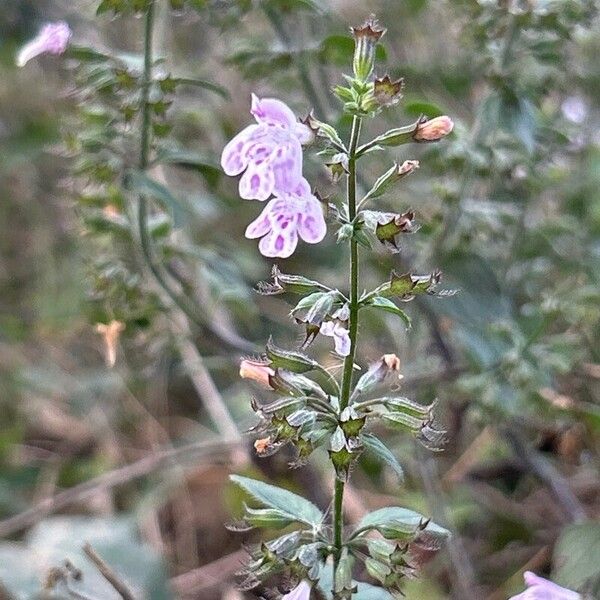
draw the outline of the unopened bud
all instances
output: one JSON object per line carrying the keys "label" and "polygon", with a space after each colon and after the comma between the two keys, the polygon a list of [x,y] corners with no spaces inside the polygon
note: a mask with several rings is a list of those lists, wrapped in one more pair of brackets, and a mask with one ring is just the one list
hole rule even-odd
{"label": "unopened bud", "polygon": [[374,17],[370,17],[361,27],[354,27],[351,29],[355,40],[355,50],[353,62],[354,75],[361,81],[365,81],[372,73],[374,66],[376,45],[386,30],[380,27],[377,21]]}
{"label": "unopened bud", "polygon": [[398,167],[397,174],[400,177],[404,177],[413,173],[417,169],[419,168],[420,164],[418,160],[406,160]]}
{"label": "unopened bud", "polygon": [[400,359],[394,354],[384,354],[381,359],[372,365],[366,373],[361,376],[357,383],[354,391],[352,395],[352,400],[356,400],[360,395],[365,393],[382,384],[391,371],[397,372],[400,367]]}
{"label": "unopened bud", "polygon": [[363,202],[369,199],[379,197],[384,194],[387,189],[401,179],[411,174],[419,168],[419,161],[415,160],[406,160],[400,165],[396,164],[390,168],[387,172],[377,179],[372,188],[363,199]]}
{"label": "unopened bud", "polygon": [[382,359],[383,363],[392,371],[399,371],[401,362],[399,358],[396,354],[392,353],[390,354],[383,354]]}
{"label": "unopened bud", "polygon": [[418,142],[435,142],[448,135],[453,130],[454,124],[450,117],[444,115],[428,120],[424,120],[419,123],[413,135],[413,139]]}
{"label": "unopened bud", "polygon": [[120,335],[125,328],[125,323],[116,320],[114,320],[107,324],[103,323],[96,323],[96,331],[103,336],[105,348],[105,358],[107,366],[114,367],[116,360],[117,347]]}
{"label": "unopened bud", "polygon": [[272,443],[270,436],[269,437],[258,439],[254,442],[254,447],[258,455],[264,454],[268,451]]}
{"label": "unopened bud", "polygon": [[241,361],[239,374],[241,378],[252,380],[267,388],[271,388],[270,382],[270,378],[275,375],[275,371],[264,362],[245,359]]}
{"label": "unopened bud", "polygon": [[274,295],[281,294],[286,292],[304,295],[319,291],[326,291],[328,288],[316,281],[308,279],[300,275],[294,275],[282,273],[276,265],[274,265],[271,272],[272,280],[267,282],[260,282],[257,287],[257,291],[263,295]]}

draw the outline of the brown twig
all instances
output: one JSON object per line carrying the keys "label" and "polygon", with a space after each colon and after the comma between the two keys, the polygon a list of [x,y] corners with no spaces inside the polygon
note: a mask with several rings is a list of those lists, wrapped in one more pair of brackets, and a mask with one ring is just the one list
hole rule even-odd
{"label": "brown twig", "polygon": [[102,575],[118,593],[124,600],[135,600],[134,596],[127,586],[98,554],[90,544],[86,543],[83,547],[83,551],[94,564],[98,570]]}
{"label": "brown twig", "polygon": [[195,457],[210,455],[235,448],[238,443],[216,439],[198,442],[154,453],[126,466],[108,472],[82,483],[44,500],[27,510],[0,522],[0,537],[8,536],[26,528],[42,520],[49,515],[57,512],[100,491],[115,487],[144,476],[171,464],[173,460],[191,459]]}
{"label": "brown twig", "polygon": [[171,579],[171,584],[178,595],[184,597],[192,597],[197,598],[208,589],[224,583],[234,572],[238,570],[243,562],[247,557],[247,552],[244,550],[239,550],[234,552],[186,573],[177,576]]}

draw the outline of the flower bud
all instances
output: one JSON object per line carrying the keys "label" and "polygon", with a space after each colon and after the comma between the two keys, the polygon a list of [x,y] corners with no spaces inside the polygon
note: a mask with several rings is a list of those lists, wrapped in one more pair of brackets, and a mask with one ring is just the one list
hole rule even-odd
{"label": "flower bud", "polygon": [[327,291],[328,288],[316,281],[312,280],[300,275],[294,275],[282,273],[279,269],[277,265],[274,265],[271,273],[272,281],[264,282],[260,282],[257,287],[257,291],[262,295],[275,295],[285,293],[292,293],[304,295],[319,291]]}
{"label": "flower bud", "polygon": [[376,181],[370,191],[367,193],[362,202],[364,202],[368,199],[376,198],[382,196],[388,188],[401,179],[415,172],[419,167],[419,161],[415,160],[406,160],[401,165],[395,164],[381,176]]}
{"label": "flower bud", "polygon": [[252,380],[267,388],[271,388],[270,382],[270,378],[275,375],[275,371],[264,362],[245,359],[241,361],[240,366],[239,374],[241,378]]}
{"label": "flower bud", "polygon": [[116,320],[114,320],[107,324],[103,323],[96,323],[96,331],[103,336],[105,348],[105,358],[107,366],[113,368],[116,362],[116,354],[120,335],[125,328],[125,323]]}
{"label": "flower bud", "polygon": [[371,74],[374,67],[376,45],[386,30],[380,27],[377,21],[374,17],[370,17],[361,27],[354,27],[351,29],[355,40],[355,51],[353,61],[353,66],[354,74],[358,80],[365,81]]}
{"label": "flower bud", "polygon": [[424,120],[420,121],[413,135],[414,141],[421,142],[433,142],[438,141],[453,131],[454,124],[450,117],[444,115],[428,120]]}
{"label": "flower bud", "polygon": [[400,359],[394,354],[384,354],[380,360],[370,366],[369,370],[361,376],[357,383],[354,391],[352,395],[352,400],[356,400],[360,395],[369,391],[382,384],[391,372],[397,372],[400,367]]}
{"label": "flower bud", "polygon": [[267,453],[269,448],[273,444],[270,436],[266,437],[255,440],[254,445],[255,450],[259,455]]}
{"label": "flower bud", "polygon": [[387,366],[390,371],[399,371],[401,363],[400,359],[396,354],[392,353],[388,354],[383,354],[382,359],[383,363]]}

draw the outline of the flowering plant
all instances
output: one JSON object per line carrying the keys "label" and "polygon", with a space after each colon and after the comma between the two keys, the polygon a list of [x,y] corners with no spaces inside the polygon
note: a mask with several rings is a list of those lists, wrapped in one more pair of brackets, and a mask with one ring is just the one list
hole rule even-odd
{"label": "flowering plant", "polygon": [[[271,281],[258,286],[261,294],[295,294],[301,297],[290,313],[305,330],[305,347],[319,335],[333,338],[336,354],[344,359],[340,382],[325,367],[302,351],[281,349],[271,339],[262,357],[242,361],[240,375],[270,389],[278,397],[269,403],[253,401],[252,406],[258,417],[256,449],[259,456],[269,456],[286,444],[295,447],[299,467],[317,447],[327,448],[335,474],[331,517],[304,498],[263,482],[234,475],[231,479],[258,501],[263,508],[247,507],[242,521],[233,525],[234,530],[257,527],[282,528],[297,522],[298,528],[251,550],[250,562],[242,572],[244,590],[253,588],[284,572],[292,589],[283,598],[308,600],[314,588],[336,599],[359,597],[368,592],[384,599],[401,593],[402,579],[418,571],[418,546],[436,548],[449,532],[416,512],[395,505],[369,513],[348,529],[344,529],[344,489],[356,460],[366,449],[387,463],[401,476],[402,468],[394,455],[377,436],[370,432],[375,422],[412,433],[426,447],[437,451],[444,442],[444,432],[435,425],[434,406],[423,406],[409,399],[383,392],[385,381],[399,375],[400,362],[395,354],[385,354],[359,377],[355,377],[359,313],[369,306],[395,314],[407,325],[411,322],[396,302],[407,302],[420,294],[449,295],[436,289],[440,278],[437,272],[427,275],[392,273],[388,282],[359,295],[359,247],[370,249],[376,242],[396,252],[399,237],[415,230],[413,211],[397,214],[365,208],[420,165],[410,159],[385,171],[361,198],[358,193],[357,168],[360,159],[385,147],[396,147],[412,142],[437,142],[453,131],[450,117],[422,118],[407,126],[393,129],[361,145],[360,138],[362,121],[399,102],[404,82],[373,77],[376,46],[385,32],[372,17],[362,27],[354,28],[355,48],[352,76],[346,76],[348,85],[334,88],[353,124],[347,144],[332,125],[321,121],[313,114],[300,123],[287,105],[277,99],[252,96],[251,113],[257,121],[235,136],[224,148],[220,164],[228,175],[240,175],[239,192],[242,198],[270,202],[245,231],[248,238],[262,237],[258,250],[266,257],[288,258],[294,251],[299,237],[310,243],[319,243],[326,235],[325,217],[337,231],[337,242],[349,245],[349,289],[347,293],[300,275],[285,274],[275,265]],[[313,194],[303,174],[302,145],[313,144],[332,171],[346,180],[345,202],[323,201]],[[354,581],[355,562],[363,562],[369,575],[382,585],[378,588]],[[332,560],[332,574],[327,573],[328,558]]]}

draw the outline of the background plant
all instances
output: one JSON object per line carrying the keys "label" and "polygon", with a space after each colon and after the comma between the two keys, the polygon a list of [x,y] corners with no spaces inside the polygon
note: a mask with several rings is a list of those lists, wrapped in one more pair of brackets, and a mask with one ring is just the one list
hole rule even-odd
{"label": "background plant", "polygon": [[[426,405],[437,396],[450,441],[443,453],[404,461],[405,481],[399,501],[456,530],[446,550],[427,566],[429,577],[406,584],[407,593],[432,597],[502,597],[522,588],[520,571],[554,569],[562,584],[577,588],[594,573],[587,561],[597,530],[589,524],[571,525],[574,518],[596,518],[597,409],[595,267],[597,83],[597,22],[584,16],[582,2],[538,3],[535,13],[525,4],[408,2],[400,5],[322,6],[314,14],[307,3],[260,3],[251,5],[206,3],[201,12],[178,12],[159,18],[157,39],[179,75],[197,74],[236,90],[231,103],[187,87],[168,113],[173,135],[184,147],[208,153],[214,164],[226,140],[245,123],[249,93],[278,94],[301,115],[313,106],[322,120],[333,120],[335,100],[327,91],[337,80],[341,66],[350,64],[352,49],[346,26],[373,11],[388,25],[386,70],[407,80],[406,96],[397,110],[403,121],[444,113],[454,116],[456,137],[443,146],[419,146],[413,155],[423,166],[402,184],[402,209],[416,208],[423,226],[400,255],[375,254],[362,271],[366,287],[380,283],[399,259],[416,271],[440,266],[446,287],[462,291],[450,301],[418,299],[405,307],[414,320],[410,332],[384,312],[364,311],[363,322],[373,336],[363,336],[365,357],[373,361],[392,343],[400,350],[404,390]],[[73,101],[63,94],[70,76],[52,59],[17,72],[12,63],[17,49],[47,20],[66,18],[75,30],[74,42],[139,53],[142,23],[132,16],[93,18],[97,2],[70,7],[58,2],[7,2],[1,10],[3,81],[0,103],[3,124],[1,170],[4,221],[2,287],[3,385],[3,477],[9,492],[2,509],[8,518],[38,500],[156,451],[167,439],[178,443],[206,438],[207,415],[185,375],[162,311],[156,312],[150,328],[124,330],[116,371],[104,370],[101,340],[82,315],[84,290],[90,289],[81,257],[89,250],[62,184],[67,164],[57,153],[39,153],[58,140],[57,125],[73,114]],[[128,480],[92,503],[70,500],[70,512],[127,514],[142,505],[141,534],[166,558],[175,589],[217,597],[228,592],[196,567],[236,551],[239,536],[225,537],[221,524],[229,511],[218,498],[229,468],[196,466],[174,477],[144,475],[139,484]],[[253,241],[239,250],[244,227],[256,215],[251,203],[239,203],[233,183],[220,182],[214,190],[205,189],[184,225],[192,241],[203,244],[207,264],[215,266],[214,247],[246,284],[246,295],[210,276],[211,290],[232,310],[238,332],[249,340],[288,339],[292,328],[282,318],[289,309],[282,296],[256,297],[247,291],[271,268],[258,260]],[[508,30],[509,8],[518,12],[518,34],[504,79],[519,81],[518,94],[530,101],[535,152],[526,158],[526,179],[521,169],[503,169],[519,151],[510,140],[522,128],[510,124],[514,103],[486,118],[488,139],[472,144],[473,121],[483,100],[500,84],[493,61]],[[237,381],[237,360],[216,357],[223,343],[207,332],[197,338],[210,371],[239,422],[250,425],[246,388]],[[293,489],[308,490],[318,506],[327,506],[318,455],[307,467],[288,474],[285,450],[257,464],[268,478]],[[332,240],[321,246],[318,265],[306,260],[313,248],[300,247],[285,269],[344,288],[343,258]],[[363,453],[347,498],[357,487],[367,508],[399,503],[383,495],[398,489],[395,481]],[[196,193],[202,184],[191,171],[168,170],[169,186],[179,198],[185,188]],[[460,202],[458,226],[446,227],[460,190],[465,153],[476,159]],[[513,441],[495,427],[508,408],[516,418],[510,427],[531,443],[513,452]],[[527,344],[536,311],[562,297],[534,342]],[[306,166],[309,180],[327,194],[328,177],[310,157]],[[393,436],[386,441],[399,456],[413,456],[410,438]],[[332,341],[315,341],[313,354],[327,362]],[[367,157],[363,165],[366,181],[374,181],[380,168]],[[347,140],[350,122],[344,116],[335,126]],[[540,36],[555,53],[531,50]],[[564,490],[571,490],[580,506],[574,512]],[[218,569],[236,569],[235,554]],[[449,235],[438,253],[438,236],[444,228]],[[360,519],[360,507],[349,503],[351,518]],[[502,368],[494,366],[498,355],[510,359]],[[380,201],[399,213],[395,199]],[[213,507],[199,516],[192,506]],[[81,562],[78,542],[73,556]],[[253,466],[246,475],[260,476]]]}

